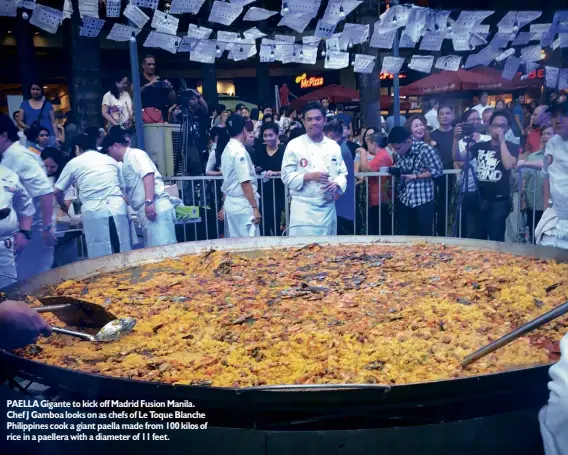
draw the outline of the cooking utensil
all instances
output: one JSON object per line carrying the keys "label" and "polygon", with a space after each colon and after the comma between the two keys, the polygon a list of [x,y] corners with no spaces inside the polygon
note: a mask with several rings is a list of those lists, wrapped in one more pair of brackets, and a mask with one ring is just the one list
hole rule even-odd
{"label": "cooking utensil", "polygon": [[33,308],[39,313],[50,312],[67,325],[74,326],[96,328],[100,328],[118,318],[103,307],[99,305],[73,297],[65,296],[55,296],[37,299],[45,306]]}
{"label": "cooking utensil", "polygon": [[550,311],[523,325],[515,330],[493,342],[466,357],[461,361],[461,365],[465,367],[477,360],[489,354],[506,345],[529,332],[540,327],[553,320],[567,313],[568,313],[568,301]]}
{"label": "cooking utensil", "polygon": [[94,336],[89,334],[55,327],[52,327],[53,332],[72,336],[93,342],[107,342],[116,341],[131,332],[136,324],[136,319],[130,317],[113,320],[107,324]]}

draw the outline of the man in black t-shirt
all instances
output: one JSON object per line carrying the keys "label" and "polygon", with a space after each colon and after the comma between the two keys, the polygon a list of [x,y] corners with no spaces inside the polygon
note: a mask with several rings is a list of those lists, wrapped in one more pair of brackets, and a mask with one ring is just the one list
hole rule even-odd
{"label": "man in black t-shirt", "polygon": [[[453,124],[455,117],[454,107],[448,103],[443,103],[438,107],[437,116],[439,127],[430,134],[431,139],[436,143],[435,147],[439,155],[443,165],[444,170],[449,170],[453,169],[453,161],[452,150],[454,138],[454,129]],[[449,189],[453,188],[454,179],[453,175],[445,175],[435,180],[436,188],[436,194],[435,198],[436,208],[436,230],[438,236],[448,236],[448,220],[447,211],[451,195]]]}
{"label": "man in black t-shirt", "polygon": [[479,189],[481,207],[475,223],[474,237],[483,240],[504,241],[507,215],[509,215],[511,206],[510,197],[510,180],[511,170],[516,164],[519,153],[519,146],[505,141],[505,135],[510,127],[510,122],[506,113],[497,110],[492,116],[489,123],[490,141],[474,144],[470,149],[471,157],[475,168]]}
{"label": "man in black t-shirt", "polygon": [[143,71],[140,76],[140,80],[141,96],[143,112],[143,119],[144,123],[163,123],[167,116],[167,107],[176,103],[176,94],[171,83],[167,80],[162,80],[155,74],[156,68],[155,58],[152,54],[147,54],[142,61],[142,67]]}

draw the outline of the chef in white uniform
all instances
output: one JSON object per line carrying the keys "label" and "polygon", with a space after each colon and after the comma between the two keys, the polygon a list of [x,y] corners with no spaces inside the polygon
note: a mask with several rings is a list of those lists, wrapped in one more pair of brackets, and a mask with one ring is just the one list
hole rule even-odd
{"label": "chef in white uniform", "polygon": [[257,178],[251,158],[245,147],[250,138],[254,138],[254,128],[252,122],[248,122],[244,117],[234,114],[225,122],[231,139],[222,153],[220,170],[224,178],[222,188],[225,198],[223,210],[227,231],[225,237],[253,237],[259,235],[259,224],[261,220],[261,215],[259,209],[259,198],[257,184]]}
{"label": "chef in white uniform", "polygon": [[17,175],[13,171],[0,164],[0,209],[9,209],[9,215],[2,214],[0,221],[0,289],[17,281],[17,274],[14,254],[23,250],[31,237],[31,229],[33,217],[35,211],[32,199],[22,185]]}
{"label": "chef in white uniform", "polygon": [[283,181],[289,188],[291,199],[289,236],[304,236],[337,235],[337,217],[335,205],[335,199],[346,191],[348,171],[343,161],[340,147],[336,142],[324,136],[323,129],[325,122],[325,110],[319,103],[311,102],[303,109],[306,134],[289,142],[286,148],[283,159],[281,177]]}
{"label": "chef in white uniform", "polygon": [[162,176],[146,152],[142,150],[129,147],[126,137],[121,134],[114,133],[109,135],[103,140],[102,151],[107,153],[117,161],[122,163],[122,175],[124,182],[125,193],[128,203],[137,213],[139,222],[143,232],[144,242],[144,247],[151,247],[176,243],[175,224],[176,216],[174,207],[170,199],[170,195],[166,192]]}
{"label": "chef in white uniform", "polygon": [[73,184],[77,185],[81,207],[83,227],[89,259],[131,250],[131,237],[127,206],[120,188],[120,172],[118,164],[114,159],[97,151],[96,139],[86,134],[82,133],[75,138],[75,152],[77,156],[70,161],[63,169],[61,174],[55,185],[54,195],[62,208],[66,212],[65,193]]}
{"label": "chef in white uniform", "polygon": [[546,147],[543,163],[543,173],[545,180],[545,187],[549,185],[549,204],[535,230],[537,243],[541,245],[568,249],[568,100],[564,94],[557,99],[557,104],[552,106],[553,118],[553,126],[556,134],[549,141]]}
{"label": "chef in white uniform", "polygon": [[57,241],[54,230],[55,223],[53,205],[53,188],[47,176],[44,165],[40,157],[27,150],[19,144],[18,129],[7,115],[0,115],[0,153],[2,157],[2,165],[6,166],[17,174],[22,185],[33,199],[35,211],[31,231],[31,238],[25,248],[16,255],[16,263],[18,279],[23,280],[51,269],[54,257],[54,246]]}

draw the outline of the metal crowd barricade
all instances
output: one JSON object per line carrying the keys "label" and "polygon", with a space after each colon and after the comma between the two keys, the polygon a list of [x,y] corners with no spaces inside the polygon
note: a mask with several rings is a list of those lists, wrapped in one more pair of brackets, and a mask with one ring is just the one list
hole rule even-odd
{"label": "metal crowd barricade", "polygon": [[[177,185],[181,199],[187,204],[199,207],[201,222],[181,227],[183,241],[204,240],[223,237],[223,223],[217,220],[217,215],[222,206],[222,195],[220,188],[223,176],[186,176],[164,178],[166,185]],[[383,204],[388,204],[390,217],[390,233],[396,233],[396,216],[395,185],[394,179],[390,174],[378,172],[358,173],[354,176],[362,182],[356,186],[353,204],[355,208],[354,233],[358,235],[369,235],[369,212],[370,206],[369,181],[374,178],[380,179],[378,187],[378,233],[383,236]],[[262,217],[261,235],[282,234],[290,225],[290,199],[285,186],[282,204],[278,204],[276,187],[280,177],[271,177],[265,183],[259,178],[258,183],[259,193],[261,197],[260,208]],[[466,237],[462,224],[465,213],[457,207],[458,193],[457,178],[461,172],[460,170],[446,170],[441,178],[445,180],[445,193],[437,198],[445,203],[444,210],[437,206],[436,215],[444,217],[445,236],[450,236],[452,227],[456,219],[458,220],[458,237]],[[520,207],[513,212],[520,214],[516,224],[520,228],[514,234],[517,242],[534,242],[534,231],[538,222],[537,215],[539,208],[532,204],[533,210],[521,212]],[[385,178],[389,179],[391,190],[390,200],[385,202],[382,181]],[[532,196],[543,189],[537,187],[537,178],[532,178]],[[537,173],[541,171],[525,170],[523,175],[529,172]],[[278,213],[277,207],[283,205],[282,213]],[[521,194],[516,200],[521,204]],[[280,224],[285,218],[285,225]],[[532,234],[527,236],[527,229]]]}

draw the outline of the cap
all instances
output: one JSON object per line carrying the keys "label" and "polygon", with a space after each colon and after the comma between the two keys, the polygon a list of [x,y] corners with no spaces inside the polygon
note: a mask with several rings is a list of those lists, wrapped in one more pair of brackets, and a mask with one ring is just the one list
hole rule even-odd
{"label": "cap", "polygon": [[241,116],[236,114],[232,114],[229,118],[226,123],[229,134],[231,138],[235,137],[241,134],[247,124],[248,120]]}
{"label": "cap", "polygon": [[553,116],[559,114],[564,115],[568,115],[568,98],[565,94],[558,96],[556,100],[552,103],[551,108],[551,112]]}

